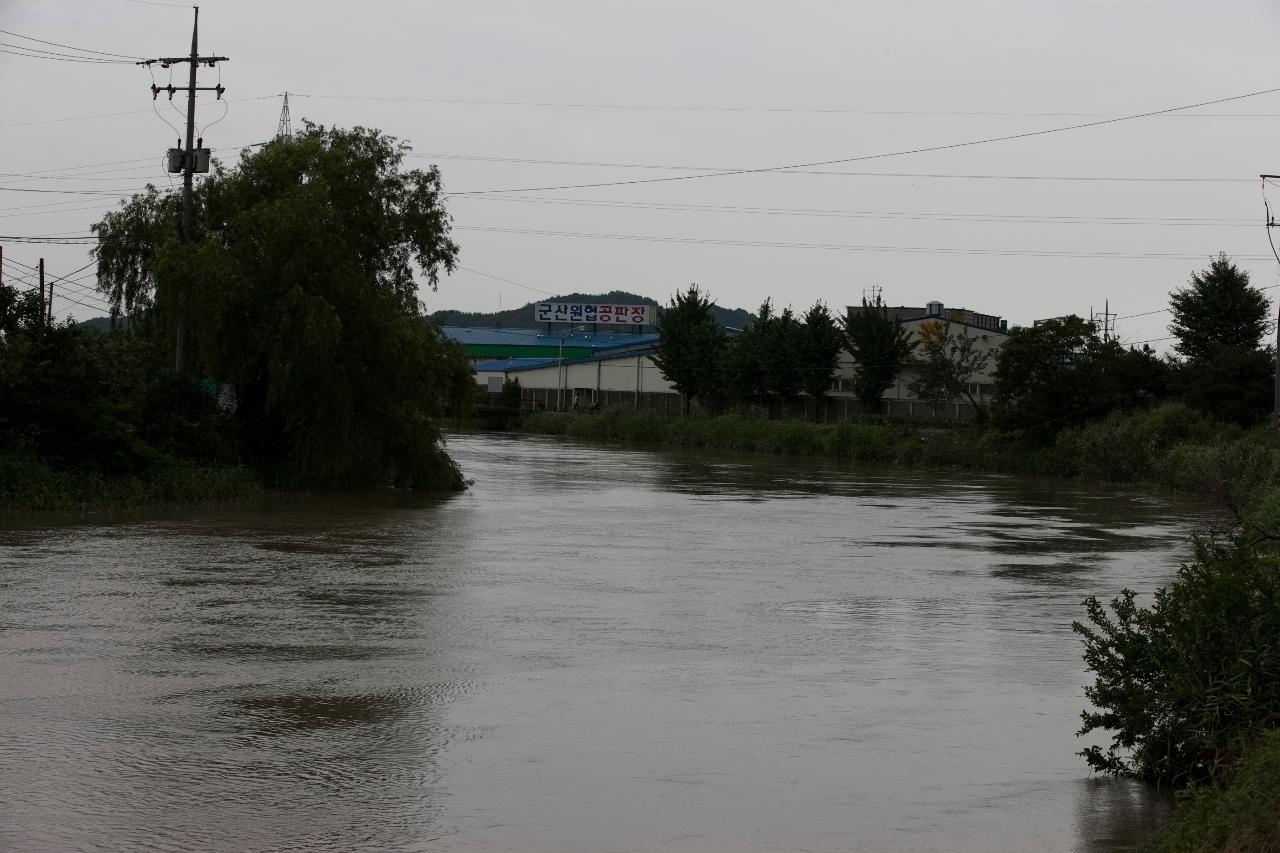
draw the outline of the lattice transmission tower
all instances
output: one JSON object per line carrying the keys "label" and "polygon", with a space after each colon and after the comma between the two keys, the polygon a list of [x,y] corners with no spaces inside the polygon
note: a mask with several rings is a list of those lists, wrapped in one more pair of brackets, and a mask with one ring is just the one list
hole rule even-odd
{"label": "lattice transmission tower", "polygon": [[283,95],[283,104],[276,135],[276,139],[285,138],[292,138],[291,120],[289,106],[289,97],[287,91]]}

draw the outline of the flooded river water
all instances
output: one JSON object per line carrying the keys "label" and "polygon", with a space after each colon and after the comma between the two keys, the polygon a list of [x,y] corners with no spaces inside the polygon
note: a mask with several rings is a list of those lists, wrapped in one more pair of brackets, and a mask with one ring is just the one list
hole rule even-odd
{"label": "flooded river water", "polygon": [[846,851],[1090,851],[1128,848],[1163,820],[1169,801],[1143,786],[1092,777],[1075,753],[1085,677],[1071,624],[1085,595],[1154,589],[1173,574],[1196,508],[1164,497],[1005,477],[832,467],[831,463],[601,448],[527,437],[465,435],[449,444],[475,487],[444,501],[389,493],[292,498],[260,507],[0,522],[0,850]]}

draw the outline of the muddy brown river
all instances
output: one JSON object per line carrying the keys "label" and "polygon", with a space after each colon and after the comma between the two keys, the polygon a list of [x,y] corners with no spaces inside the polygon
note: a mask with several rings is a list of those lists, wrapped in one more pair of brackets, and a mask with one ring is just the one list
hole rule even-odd
{"label": "muddy brown river", "polygon": [[0,520],[0,849],[18,851],[158,850],[193,851],[1097,851],[1132,848],[1166,819],[1168,798],[1144,786],[1092,776],[1075,753],[1085,677],[1071,625],[1086,594],[1113,595],[1126,585],[1147,592],[1171,578],[1199,516],[1195,504],[1155,495],[1008,477],[845,467],[814,461],[603,448],[532,437],[461,435],[449,444],[475,487],[442,501],[389,492],[307,496],[247,507]]}

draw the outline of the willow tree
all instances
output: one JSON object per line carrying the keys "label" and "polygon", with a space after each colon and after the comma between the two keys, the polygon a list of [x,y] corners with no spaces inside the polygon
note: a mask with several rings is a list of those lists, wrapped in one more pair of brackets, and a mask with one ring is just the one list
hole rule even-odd
{"label": "willow tree", "polygon": [[285,485],[365,485],[392,482],[423,488],[459,487],[461,476],[443,450],[435,418],[469,383],[469,369],[460,349],[443,339],[424,319],[417,293],[420,281],[435,289],[442,271],[453,270],[457,255],[437,169],[402,170],[409,146],[372,129],[340,130],[309,124],[300,133],[242,153],[238,166],[217,169],[196,191],[196,229],[187,242],[178,240],[176,194],[150,188],[95,224],[99,285],[116,314],[145,319],[141,328],[161,347],[169,346],[180,305],[187,320],[188,359],[196,375],[233,386],[247,458],[273,480]]}

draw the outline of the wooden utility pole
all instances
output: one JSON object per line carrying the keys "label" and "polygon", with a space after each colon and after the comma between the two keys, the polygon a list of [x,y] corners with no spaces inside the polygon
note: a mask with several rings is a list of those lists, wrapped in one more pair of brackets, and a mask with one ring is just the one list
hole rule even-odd
{"label": "wooden utility pole", "polygon": [[[204,64],[211,68],[219,62],[228,61],[228,56],[200,56],[198,52],[198,5],[195,9],[190,54],[184,57],[163,57],[141,61],[139,65],[150,66],[157,63],[163,68],[169,68],[176,64],[189,63],[188,85],[184,87],[151,85],[154,101],[160,91],[166,91],[171,102],[176,91],[185,91],[187,95],[185,145],[184,149],[170,149],[168,161],[168,172],[183,171],[182,219],[180,236],[183,242],[190,242],[194,236],[193,185],[194,172],[209,172],[210,150],[203,147],[203,140],[195,140],[196,93],[201,90],[214,91],[219,100],[226,89],[219,84],[214,86],[197,86],[197,73],[199,65]],[[189,293],[182,291],[176,295],[176,316],[175,369],[181,375],[185,370],[185,357],[188,317]]]}
{"label": "wooden utility pole", "polygon": [[46,311],[45,270],[45,263],[44,258],[40,258],[38,265],[39,288],[40,300],[40,316],[44,318]]}

